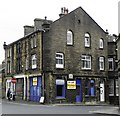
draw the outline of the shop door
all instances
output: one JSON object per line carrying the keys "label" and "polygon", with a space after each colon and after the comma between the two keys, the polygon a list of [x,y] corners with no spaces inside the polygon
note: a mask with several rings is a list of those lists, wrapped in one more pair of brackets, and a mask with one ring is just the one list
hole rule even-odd
{"label": "shop door", "polygon": [[105,97],[104,86],[104,82],[100,83],[100,101],[103,102],[105,101]]}
{"label": "shop door", "polygon": [[37,77],[37,82],[36,83],[38,84],[34,84],[33,78],[35,77],[31,78],[30,79],[30,100],[32,101],[39,102],[39,101],[41,97],[42,91],[41,93],[42,89],[41,91],[42,85],[42,81],[41,77]]}
{"label": "shop door", "polygon": [[22,78],[17,78],[16,87],[16,97],[19,99],[23,99],[24,93],[24,79]]}
{"label": "shop door", "polygon": [[82,80],[78,79],[76,81],[76,87],[77,85],[76,89],[77,89],[76,102],[82,102],[82,86],[81,81]]}

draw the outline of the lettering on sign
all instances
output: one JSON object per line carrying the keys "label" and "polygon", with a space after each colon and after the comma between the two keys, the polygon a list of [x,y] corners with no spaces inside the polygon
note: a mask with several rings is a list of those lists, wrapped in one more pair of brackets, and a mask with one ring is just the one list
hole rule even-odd
{"label": "lettering on sign", "polygon": [[76,89],[76,81],[67,81],[67,89]]}
{"label": "lettering on sign", "polygon": [[37,86],[37,77],[34,77],[33,80],[33,85],[36,86]]}

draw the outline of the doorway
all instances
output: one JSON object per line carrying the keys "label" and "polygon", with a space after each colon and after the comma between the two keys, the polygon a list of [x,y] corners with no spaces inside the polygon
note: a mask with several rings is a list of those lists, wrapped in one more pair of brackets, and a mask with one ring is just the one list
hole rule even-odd
{"label": "doorway", "polygon": [[105,100],[105,90],[104,86],[104,82],[103,80],[100,84],[100,102],[104,102]]}
{"label": "doorway", "polygon": [[77,91],[76,96],[76,102],[79,102],[77,103],[82,102],[82,86],[81,81],[82,80],[78,79],[76,81],[76,87]]}

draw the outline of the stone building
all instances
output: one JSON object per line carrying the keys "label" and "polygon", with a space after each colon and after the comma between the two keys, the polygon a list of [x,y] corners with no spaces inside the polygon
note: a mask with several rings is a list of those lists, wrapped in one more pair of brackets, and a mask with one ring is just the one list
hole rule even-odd
{"label": "stone building", "polygon": [[[5,53],[6,71],[6,88],[10,87],[12,91],[16,91],[16,98],[19,99],[29,100],[39,102],[43,98],[46,103],[60,103],[65,102],[70,103],[91,102],[108,102],[109,95],[109,91],[107,91],[108,87],[108,54],[107,50],[108,46],[108,33],[103,30],[81,7],[80,7],[69,13],[67,8],[61,8],[60,18],[53,22],[45,17],[45,19],[34,19],[34,26],[27,26],[29,25],[24,26],[24,37],[8,45],[4,44]],[[16,82],[10,81],[15,77]]]}
{"label": "stone building", "polygon": [[117,46],[118,52],[117,51],[118,55],[118,74],[119,86],[119,109],[120,107],[120,34],[119,34],[117,42]]}
{"label": "stone building", "polygon": [[1,65],[0,63],[0,98],[4,98],[5,96],[5,86],[4,85],[6,84],[4,84],[5,70],[5,65],[4,60]]}
{"label": "stone building", "polygon": [[109,35],[108,40],[108,72],[109,86],[109,98],[110,104],[118,105],[119,102],[118,101],[119,94],[118,89],[119,89],[118,82],[118,69],[117,71],[118,65],[117,50],[117,43],[116,39],[117,41],[117,36],[113,34],[114,35]]}

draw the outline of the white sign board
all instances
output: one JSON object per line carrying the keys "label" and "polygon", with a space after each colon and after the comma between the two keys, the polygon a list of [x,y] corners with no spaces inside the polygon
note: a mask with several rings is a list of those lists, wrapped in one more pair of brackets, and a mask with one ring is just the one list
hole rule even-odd
{"label": "white sign board", "polygon": [[57,79],[56,82],[57,85],[64,85],[65,84],[65,80],[59,79]]}
{"label": "white sign board", "polygon": [[44,97],[41,97],[40,99],[40,103],[44,103]]}
{"label": "white sign board", "polygon": [[76,89],[76,81],[67,81],[67,89]]}
{"label": "white sign board", "polygon": [[35,85],[36,87],[37,83],[37,77],[34,77],[33,80],[33,85]]}
{"label": "white sign board", "polygon": [[73,79],[73,74],[69,74],[69,79]]}

